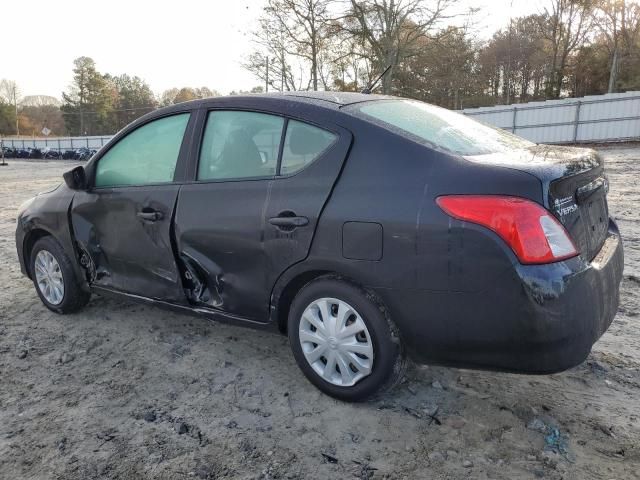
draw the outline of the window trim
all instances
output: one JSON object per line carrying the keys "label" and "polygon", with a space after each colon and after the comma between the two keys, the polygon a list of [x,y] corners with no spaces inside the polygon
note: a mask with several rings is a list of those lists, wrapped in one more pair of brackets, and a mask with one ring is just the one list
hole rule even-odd
{"label": "window trim", "polygon": [[276,166],[276,170],[275,174],[276,178],[281,176],[281,169],[282,159],[284,148],[287,133],[289,124],[289,118],[285,116],[285,119],[279,145],[278,156]]}
{"label": "window trim", "polygon": [[[187,184],[197,184],[220,183],[248,181],[273,180],[285,179],[293,177],[301,173],[321,159],[337,145],[342,137],[342,133],[337,127],[322,125],[304,118],[289,115],[271,110],[257,108],[224,106],[216,107],[206,106],[199,109],[204,113],[202,123],[196,127],[199,133],[193,137],[198,137],[197,147],[193,149],[193,156],[191,162],[194,166],[189,179],[182,183]],[[276,167],[275,175],[248,177],[240,177],[217,179],[206,179],[200,180],[197,178],[200,162],[200,155],[203,143],[208,119],[211,112],[228,111],[254,113],[260,113],[282,118],[284,120]],[[312,162],[308,164],[303,168],[290,174],[282,175],[280,169],[284,147],[284,142],[288,126],[289,120],[293,120],[313,126],[332,133],[336,136],[335,140]]]}
{"label": "window trim", "polygon": [[189,183],[196,183],[200,184],[234,182],[245,181],[272,180],[277,178],[281,147],[279,145],[278,154],[276,161],[276,172],[272,175],[245,177],[214,178],[206,179],[198,179],[198,174],[200,165],[201,153],[207,124],[211,113],[231,111],[238,112],[267,114],[273,116],[282,118],[283,124],[280,141],[282,142],[282,136],[286,131],[286,126],[288,123],[288,118],[284,115],[266,111],[258,110],[253,110],[245,108],[206,108],[204,118],[200,128],[200,132],[199,139],[195,155],[195,167],[193,173],[193,179]]}
{"label": "window trim", "polygon": [[[100,151],[99,154],[92,163],[89,178],[89,186],[88,191],[98,193],[107,192],[115,189],[132,188],[140,188],[154,186],[179,185],[185,182],[179,179],[180,176],[184,177],[184,172],[178,172],[184,162],[184,158],[188,153],[189,142],[186,141],[192,142],[190,132],[194,127],[193,123],[196,118],[197,110],[188,109],[169,112],[150,118],[136,125],[132,125],[131,129],[122,131],[113,138],[113,142],[108,143],[104,151]],[[111,149],[121,141],[139,129],[155,121],[178,115],[183,115],[185,114],[189,115],[176,161],[173,179],[168,182],[157,182],[140,184],[124,185],[98,186],[95,185],[98,164]]]}
{"label": "window trim", "polygon": [[[332,143],[327,146],[314,160],[308,163],[302,168],[291,173],[283,175],[280,171],[282,151],[278,163],[277,178],[290,178],[299,174],[309,168],[331,151],[340,140],[341,136],[340,132],[325,128],[313,123],[297,119],[298,118],[291,118],[292,120],[309,125],[334,134],[335,138]],[[284,149],[284,143],[285,137],[283,137],[282,152]]]}

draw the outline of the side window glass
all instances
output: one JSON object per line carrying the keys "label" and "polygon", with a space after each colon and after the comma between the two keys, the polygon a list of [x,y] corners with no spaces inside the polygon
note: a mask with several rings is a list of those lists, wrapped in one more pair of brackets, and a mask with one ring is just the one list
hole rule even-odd
{"label": "side window glass", "polygon": [[334,143],[337,138],[335,134],[314,126],[294,120],[289,120],[285,140],[281,164],[281,169],[280,174],[285,175],[297,172],[311,163],[316,159]]}
{"label": "side window glass", "polygon": [[95,187],[102,187],[138,185],[172,182],[180,149],[190,114],[186,113],[163,118],[153,121],[142,126],[130,133],[109,149],[106,153],[98,162],[95,179]]}
{"label": "side window glass", "polygon": [[262,177],[275,176],[278,156],[284,122],[283,118],[277,116],[255,112],[233,111],[213,111],[208,114],[200,155],[198,170],[198,180]]}

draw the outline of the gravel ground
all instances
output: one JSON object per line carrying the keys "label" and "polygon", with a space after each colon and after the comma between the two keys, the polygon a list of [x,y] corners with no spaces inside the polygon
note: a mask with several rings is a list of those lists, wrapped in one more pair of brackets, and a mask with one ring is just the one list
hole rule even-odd
{"label": "gravel ground", "polygon": [[363,404],[344,404],[323,395],[308,383],[295,365],[286,338],[96,296],[82,313],[66,316],[53,315],[40,304],[31,283],[20,274],[14,244],[16,208],[26,199],[56,182],[74,163],[9,161],[9,167],[0,167],[0,478],[14,479],[45,478],[83,479],[112,478],[214,478],[461,478],[640,479],[640,146],[601,149],[606,159],[611,182],[610,209],[625,237],[626,261],[620,309],[612,327],[595,346],[587,362],[569,371],[551,376],[527,376],[430,367],[411,367],[402,385],[382,398]]}

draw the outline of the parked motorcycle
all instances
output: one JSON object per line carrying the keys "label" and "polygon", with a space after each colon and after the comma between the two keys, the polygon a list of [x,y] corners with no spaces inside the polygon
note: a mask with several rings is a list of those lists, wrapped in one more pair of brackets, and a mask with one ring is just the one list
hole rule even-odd
{"label": "parked motorcycle", "polygon": [[29,157],[27,158],[34,159],[41,159],[42,157],[42,150],[39,148],[31,148],[29,152]]}
{"label": "parked motorcycle", "polygon": [[30,154],[30,150],[25,148],[17,148],[15,152],[16,158],[24,159],[29,158]]}
{"label": "parked motorcycle", "polygon": [[43,151],[43,157],[41,158],[48,159],[61,159],[62,157],[61,153],[54,149],[49,148],[45,148]]}
{"label": "parked motorcycle", "polygon": [[75,154],[74,159],[78,160],[82,160],[85,161],[90,159],[96,152],[96,150],[94,150],[84,147],[77,149]]}
{"label": "parked motorcycle", "polygon": [[17,158],[15,149],[14,149],[10,147],[3,147],[3,153],[5,158]]}

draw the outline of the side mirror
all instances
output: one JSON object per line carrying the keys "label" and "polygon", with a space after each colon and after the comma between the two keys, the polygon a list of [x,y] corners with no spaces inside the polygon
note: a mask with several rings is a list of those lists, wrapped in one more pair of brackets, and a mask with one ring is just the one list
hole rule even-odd
{"label": "side mirror", "polygon": [[77,166],[71,170],[64,173],[63,177],[67,186],[73,190],[86,190],[87,184],[85,170],[83,166]]}

